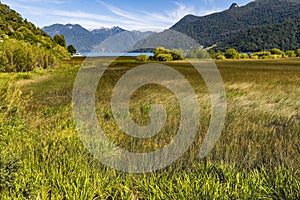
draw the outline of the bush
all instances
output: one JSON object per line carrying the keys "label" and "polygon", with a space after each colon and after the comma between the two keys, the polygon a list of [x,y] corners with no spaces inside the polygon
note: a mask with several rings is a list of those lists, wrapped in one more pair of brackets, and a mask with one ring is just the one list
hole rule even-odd
{"label": "bush", "polygon": [[280,55],[284,54],[284,52],[277,48],[273,48],[271,51],[271,54],[276,55]]}
{"label": "bush", "polygon": [[249,59],[249,55],[247,54],[241,54],[240,57],[242,59]]}
{"label": "bush", "polygon": [[252,59],[259,59],[259,56],[254,54],[251,54],[250,57]]}
{"label": "bush", "polygon": [[138,56],[137,56],[136,60],[140,62],[145,62],[149,60],[149,56],[142,54]]}
{"label": "bush", "polygon": [[295,52],[296,56],[299,57],[300,57],[300,49],[297,49]]}
{"label": "bush", "polygon": [[154,53],[153,60],[162,61],[182,60],[184,59],[184,51],[181,49],[176,49],[170,50],[166,49],[163,47],[157,47],[154,51]]}
{"label": "bush", "polygon": [[296,55],[295,51],[291,50],[288,50],[284,53],[289,57],[296,57]]}
{"label": "bush", "polygon": [[157,56],[157,60],[160,61],[172,61],[173,59],[172,55],[170,54],[160,54]]}
{"label": "bush", "polygon": [[39,47],[35,45],[32,45],[28,43],[23,41],[19,41],[15,39],[9,39],[5,41],[0,45],[0,72],[26,72],[31,71],[35,68],[45,68],[54,67],[56,64],[56,60],[55,53],[62,54],[58,52],[53,53],[43,47]]}
{"label": "bush", "polygon": [[170,54],[171,55],[172,54],[170,50],[168,50],[163,47],[157,47],[154,51],[154,60],[158,60],[158,56],[161,54]]}
{"label": "bush", "polygon": [[257,52],[250,54],[250,58],[255,59],[265,59],[272,58],[273,56],[272,57],[271,52],[267,51],[259,51],[261,52]]}
{"label": "bush", "polygon": [[240,58],[240,54],[236,49],[232,48],[228,49],[225,51],[225,57],[229,59],[239,59]]}
{"label": "bush", "polygon": [[223,55],[221,54],[218,55],[216,55],[215,59],[219,60],[223,60],[227,58]]}
{"label": "bush", "polygon": [[276,59],[282,58],[282,55],[271,55],[271,58]]}
{"label": "bush", "polygon": [[16,81],[17,80],[28,80],[32,78],[32,75],[27,72],[25,73],[16,73],[14,77]]}
{"label": "bush", "polygon": [[181,49],[172,49],[171,54],[173,58],[173,60],[183,60],[184,58],[184,51]]}

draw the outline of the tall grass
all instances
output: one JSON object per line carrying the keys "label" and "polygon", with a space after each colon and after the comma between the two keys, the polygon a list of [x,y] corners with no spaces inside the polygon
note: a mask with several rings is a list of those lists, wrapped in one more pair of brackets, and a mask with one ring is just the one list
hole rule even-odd
{"label": "tall grass", "polygon": [[[41,72],[32,72],[25,76],[16,76],[9,74],[0,74],[0,180],[0,199],[7,199],[300,199],[300,167],[299,98],[300,72],[299,59],[270,61],[221,61],[217,63],[224,79],[228,100],[228,112],[225,126],[220,140],[206,159],[198,159],[198,152],[208,127],[211,107],[207,89],[201,78],[191,66],[183,62],[169,64],[180,72],[189,80],[196,91],[201,109],[201,124],[198,135],[190,149],[177,161],[165,169],[145,174],[126,174],[108,168],[92,157],[82,144],[77,134],[72,118],[71,95],[73,83],[79,66],[62,66],[58,69]],[[170,142],[177,129],[180,115],[177,101],[174,95],[163,88],[153,85],[148,85],[136,91],[130,105],[135,121],[140,124],[147,124],[149,107],[154,103],[164,104],[169,115],[167,122],[162,132],[152,139],[137,140],[126,135],[115,124],[110,108],[110,97],[115,83],[127,70],[139,64],[133,62],[119,61],[113,64],[113,70],[108,70],[100,81],[96,104],[99,122],[110,138],[117,144],[132,151],[150,151],[158,149]]]}

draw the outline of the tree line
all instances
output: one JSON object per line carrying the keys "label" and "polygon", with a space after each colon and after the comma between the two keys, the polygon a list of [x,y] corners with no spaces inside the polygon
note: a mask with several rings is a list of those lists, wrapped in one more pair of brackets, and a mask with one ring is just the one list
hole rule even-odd
{"label": "tree line", "polygon": [[226,59],[270,59],[283,58],[296,57],[300,57],[300,49],[294,50],[288,50],[284,51],[279,49],[280,48],[274,48],[270,50],[264,50],[256,52],[242,53],[233,48],[230,48],[225,51],[226,52],[216,51],[209,51],[210,56],[214,59],[221,59],[219,60]]}
{"label": "tree line", "polygon": [[136,60],[140,62],[153,61],[171,61],[182,60],[186,58],[203,59],[214,59],[218,60],[231,59],[266,59],[270,58],[274,59],[279,58],[300,57],[300,49],[294,50],[289,50],[283,51],[278,48],[274,48],[270,50],[265,50],[257,52],[242,53],[237,50],[233,48],[228,48],[225,52],[212,50],[207,51],[202,48],[204,47],[199,47],[201,46],[185,51],[181,49],[174,49],[170,50],[163,47],[157,47],[154,51],[154,56],[148,56],[144,54],[137,56]]}

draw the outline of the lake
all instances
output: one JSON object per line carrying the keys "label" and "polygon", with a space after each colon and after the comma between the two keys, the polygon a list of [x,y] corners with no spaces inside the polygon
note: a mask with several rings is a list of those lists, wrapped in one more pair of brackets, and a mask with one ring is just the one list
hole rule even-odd
{"label": "lake", "polygon": [[134,57],[138,56],[142,54],[149,56],[153,56],[155,54],[151,53],[147,53],[138,52],[134,53],[82,53],[82,56],[93,57],[116,57],[125,56]]}

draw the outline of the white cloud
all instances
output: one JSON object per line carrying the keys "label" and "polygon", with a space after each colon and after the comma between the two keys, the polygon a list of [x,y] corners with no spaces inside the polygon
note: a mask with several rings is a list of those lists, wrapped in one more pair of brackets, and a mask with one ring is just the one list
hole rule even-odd
{"label": "white cloud", "polygon": [[[129,28],[137,29],[150,30],[154,28],[162,30],[170,27],[184,16],[188,14],[196,14],[193,6],[189,6],[183,3],[179,2],[175,2],[176,8],[172,10],[167,10],[163,13],[159,13],[146,11],[127,11],[103,2],[103,1],[98,0],[97,3],[98,2],[106,7],[110,12],[114,14],[115,17],[119,17],[120,22],[128,21],[132,21],[131,22],[130,24],[126,23],[123,24],[130,25]],[[126,28],[128,27],[123,27]]]}
{"label": "white cloud", "polygon": [[182,18],[184,16],[188,14],[195,14],[195,10],[194,6],[189,6],[179,2],[175,2],[178,7],[177,9],[171,11],[167,11],[167,13],[170,19],[174,19],[178,20]]}
{"label": "white cloud", "polygon": [[[33,18],[38,20],[33,20],[33,22],[40,26],[49,25],[55,23],[66,23],[79,24],[88,29],[93,29],[103,27],[119,26],[128,30],[137,30],[144,31],[149,30],[160,31],[170,27],[184,16],[188,14],[201,15],[201,16],[215,12],[216,10],[196,10],[194,6],[179,2],[174,2],[174,8],[166,10],[163,12],[154,12],[138,10],[125,10],[99,0],[95,0],[101,4],[101,9],[99,5],[99,10],[104,8],[111,14],[90,13],[77,10],[49,9],[48,8],[39,6],[39,4],[31,4],[19,3],[21,2],[25,2],[25,0],[16,0],[19,2],[13,1],[10,5],[23,11]],[[64,3],[69,0],[55,0],[51,2],[57,4]],[[46,0],[26,0],[26,2],[46,2]]]}

